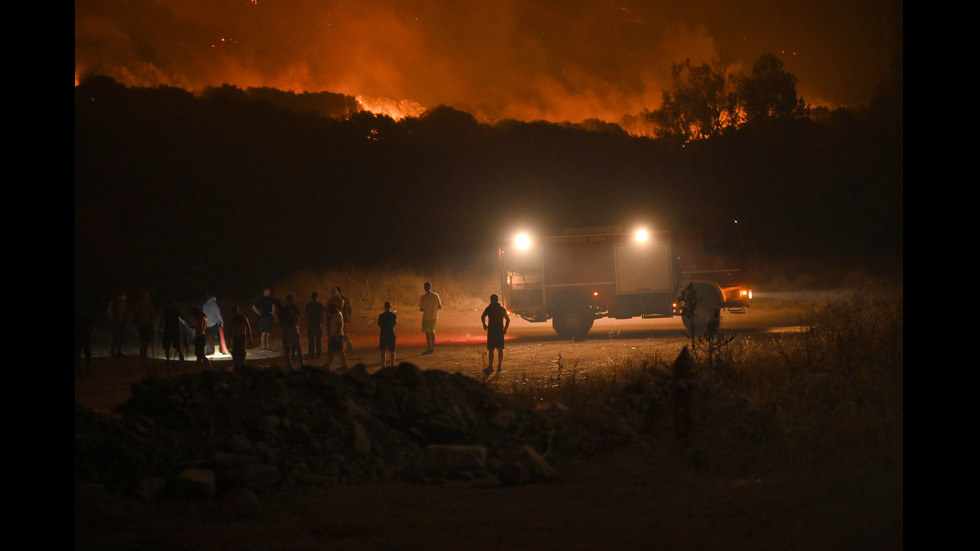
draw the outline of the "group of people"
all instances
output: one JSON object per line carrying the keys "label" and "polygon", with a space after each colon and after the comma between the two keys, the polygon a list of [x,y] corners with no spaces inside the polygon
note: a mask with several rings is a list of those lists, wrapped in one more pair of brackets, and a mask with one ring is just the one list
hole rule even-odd
{"label": "group of people", "polygon": [[[501,373],[506,332],[511,322],[509,314],[506,309],[500,304],[498,295],[492,294],[490,298],[490,304],[486,307],[481,316],[481,321],[483,328],[487,333],[487,346],[489,353],[489,362],[482,372],[488,376],[494,372],[494,358],[496,352],[496,372]],[[420,300],[420,311],[422,311],[422,330],[425,335],[427,347],[423,354],[432,354],[435,350],[435,330],[442,305],[440,297],[431,290],[430,282],[425,282],[423,287],[425,291]],[[382,348],[385,341],[384,331],[382,328]],[[392,354],[394,349],[394,338],[392,333]],[[386,302],[386,312],[389,306]],[[382,325],[379,317],[379,326]],[[384,365],[384,355],[382,363]]]}
{"label": "group of people", "polygon": [[[326,304],[320,302],[317,292],[313,292],[302,313],[290,294],[283,301],[273,297],[271,288],[265,288],[260,298],[250,307],[259,319],[260,351],[275,352],[272,346],[272,336],[277,320],[282,329],[282,350],[287,368],[291,368],[294,360],[304,365],[304,357],[299,334],[301,319],[305,319],[307,331],[307,358],[321,358],[323,336],[327,336],[325,369],[330,369],[335,358],[339,358],[341,371],[347,371],[347,353],[353,349],[346,329],[352,317],[351,302],[338,287],[333,287]],[[110,354],[121,355],[126,326],[135,320],[140,339],[140,355],[145,361],[155,334],[159,334],[168,364],[171,360],[171,348],[181,363],[185,361],[183,350],[183,336],[192,330],[196,361],[212,368],[207,350],[229,354],[225,339],[225,322],[215,295],[209,295],[203,305],[192,307],[192,322],[183,318],[175,300],[171,300],[158,320],[148,294],[143,292],[130,317],[126,293],[120,293],[110,304],[108,311],[112,339]],[[501,372],[505,336],[511,318],[494,293],[481,317],[487,340],[490,362],[483,372],[488,375],[493,373],[496,352],[496,372]],[[436,327],[442,305],[441,297],[433,291],[429,282],[425,282],[419,304],[426,344],[423,354],[434,354]],[[253,339],[252,327],[247,316],[235,305],[229,325],[232,344],[230,352],[235,368],[242,367]],[[381,366],[393,366],[396,362],[396,334],[397,316],[388,300],[377,320]],[[90,350],[84,349],[86,359],[90,359]]]}
{"label": "group of people", "polygon": [[[306,322],[308,343],[307,358],[320,358],[323,352],[322,341],[325,332],[327,339],[326,362],[325,367],[329,369],[335,357],[339,357],[342,371],[347,369],[347,352],[352,349],[352,343],[346,335],[346,324],[351,319],[352,311],[351,301],[341,292],[340,287],[333,287],[326,305],[320,302],[317,292],[313,292],[304,312]],[[299,333],[301,314],[298,306],[294,301],[292,295],[287,295],[283,303],[272,297],[272,290],[267,288],[260,299],[252,305],[253,311],[259,316],[261,352],[273,352],[271,341],[276,318],[283,329],[282,339],[287,368],[291,368],[293,360],[298,360],[301,366],[304,362]]]}

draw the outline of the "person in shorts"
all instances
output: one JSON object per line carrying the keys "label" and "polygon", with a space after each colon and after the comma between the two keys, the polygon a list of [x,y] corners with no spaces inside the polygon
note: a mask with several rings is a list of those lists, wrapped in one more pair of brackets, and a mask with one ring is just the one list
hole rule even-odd
{"label": "person in shorts", "polygon": [[272,291],[269,287],[263,290],[263,295],[252,307],[253,311],[259,316],[259,326],[262,352],[272,351],[271,339],[278,307],[277,301],[272,296]]}
{"label": "person in shorts", "polygon": [[344,319],[339,307],[335,303],[331,302],[328,307],[327,328],[327,352],[326,361],[324,368],[329,370],[335,355],[339,355],[341,360],[341,366],[340,371],[343,372],[347,370],[347,358],[345,350],[345,340]]}
{"label": "person in shorts", "polygon": [[501,372],[504,347],[505,335],[510,323],[509,315],[504,307],[500,304],[498,295],[492,294],[490,298],[490,303],[484,311],[481,318],[484,330],[487,331],[487,346],[489,353],[489,364],[484,370],[485,375],[490,375],[493,371],[494,353],[497,352],[497,373]]}
{"label": "person in shorts", "polygon": [[380,329],[379,348],[381,352],[381,363],[382,367],[395,365],[396,357],[396,343],[395,326],[397,323],[397,317],[395,313],[391,311],[391,303],[387,300],[384,304],[385,311],[378,316],[378,324]]}
{"label": "person in shorts", "polygon": [[436,325],[439,315],[439,311],[442,307],[441,299],[438,294],[431,291],[431,286],[429,282],[425,282],[424,285],[425,294],[420,298],[420,309],[423,313],[422,322],[422,330],[426,338],[427,347],[423,354],[430,354],[434,352],[435,334]]}

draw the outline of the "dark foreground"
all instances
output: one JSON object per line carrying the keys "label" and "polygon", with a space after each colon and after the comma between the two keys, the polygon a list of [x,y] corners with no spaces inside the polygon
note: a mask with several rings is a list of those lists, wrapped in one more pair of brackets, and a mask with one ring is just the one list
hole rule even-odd
{"label": "dark foreground", "polygon": [[[275,363],[242,373],[189,373],[127,388],[130,372],[113,363],[89,379],[76,379],[75,549],[621,549],[903,549],[903,464],[901,445],[856,446],[863,454],[847,455],[814,445],[798,455],[806,462],[770,461],[754,447],[778,450],[784,438],[780,432],[740,434],[738,425],[724,425],[726,434],[695,433],[692,445],[681,445],[673,437],[662,378],[648,377],[600,400],[572,402],[574,392],[600,389],[565,381],[571,408],[563,409],[530,398],[520,383],[535,371],[511,368],[500,381],[479,381],[479,354],[459,350],[450,371],[438,371],[439,354],[419,358],[434,365],[385,371],[376,366],[344,375],[326,374],[316,368],[285,373]],[[487,451],[487,463],[465,472],[434,473],[425,468],[424,451],[429,444],[479,445]],[[512,478],[501,460],[515,444],[538,450],[552,471],[547,476]],[[252,457],[280,475],[272,483],[243,485],[221,471],[228,458]],[[608,339],[581,346],[562,345],[562,357],[581,378],[595,368],[581,353],[598,350],[595,366],[608,364],[614,342]],[[194,497],[167,490],[178,472],[188,468],[218,473],[213,493]],[[720,407],[724,417],[745,416],[755,428],[780,424],[739,403],[722,404],[718,395],[705,401]],[[555,378],[553,361],[533,387],[542,390]],[[730,446],[747,438],[754,442],[737,451]],[[512,362],[526,353],[515,345]],[[737,466],[728,460],[752,458]],[[593,401],[597,408],[580,410]]]}
{"label": "dark foreground", "polygon": [[419,484],[393,483],[277,489],[261,494],[258,501],[240,501],[230,497],[195,501],[147,504],[128,497],[97,492],[75,492],[75,549],[273,549],[402,550],[431,549],[515,550],[676,549],[717,549],[886,550],[903,548],[903,477],[901,467],[829,476],[811,472],[782,474],[758,478],[679,479],[666,465],[658,465],[655,452],[633,447],[588,462],[561,466],[561,478],[552,482],[515,487],[481,486],[463,483]]}

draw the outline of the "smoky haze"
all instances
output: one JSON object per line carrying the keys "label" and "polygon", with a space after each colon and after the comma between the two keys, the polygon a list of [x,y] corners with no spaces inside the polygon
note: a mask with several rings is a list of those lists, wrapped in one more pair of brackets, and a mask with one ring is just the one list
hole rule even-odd
{"label": "smoky haze", "polygon": [[228,83],[240,87],[268,87],[297,92],[322,91],[390,100],[424,109],[444,104],[470,113],[482,120],[507,118],[575,122],[593,118],[617,123],[625,116],[658,107],[663,89],[669,88],[670,65],[688,58],[697,64],[719,58],[729,61],[734,71],[746,71],[760,54],[772,53],[783,59],[787,70],[799,78],[799,94],[812,105],[855,105],[867,102],[901,41],[901,1],[821,1],[730,0],[723,2],[545,2],[406,0],[313,1],[235,0],[204,2],[193,0],[75,0],[75,77],[103,73],[129,86],[176,86],[194,90]]}

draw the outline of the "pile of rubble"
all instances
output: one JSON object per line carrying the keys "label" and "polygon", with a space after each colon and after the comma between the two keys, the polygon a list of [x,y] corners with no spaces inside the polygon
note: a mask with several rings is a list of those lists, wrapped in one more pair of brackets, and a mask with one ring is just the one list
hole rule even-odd
{"label": "pile of rubble", "polygon": [[310,367],[292,371],[247,368],[229,372],[203,372],[170,379],[149,379],[134,387],[132,399],[112,413],[75,406],[75,484],[90,485],[139,494],[146,499],[180,498],[217,495],[245,488],[252,491],[298,484],[345,484],[387,480],[426,481],[456,479],[519,485],[553,476],[551,468],[535,450],[546,450],[551,429],[546,419],[537,413],[506,408],[481,382],[457,373],[420,369],[411,363],[404,363],[369,374],[361,365],[343,374]]}

